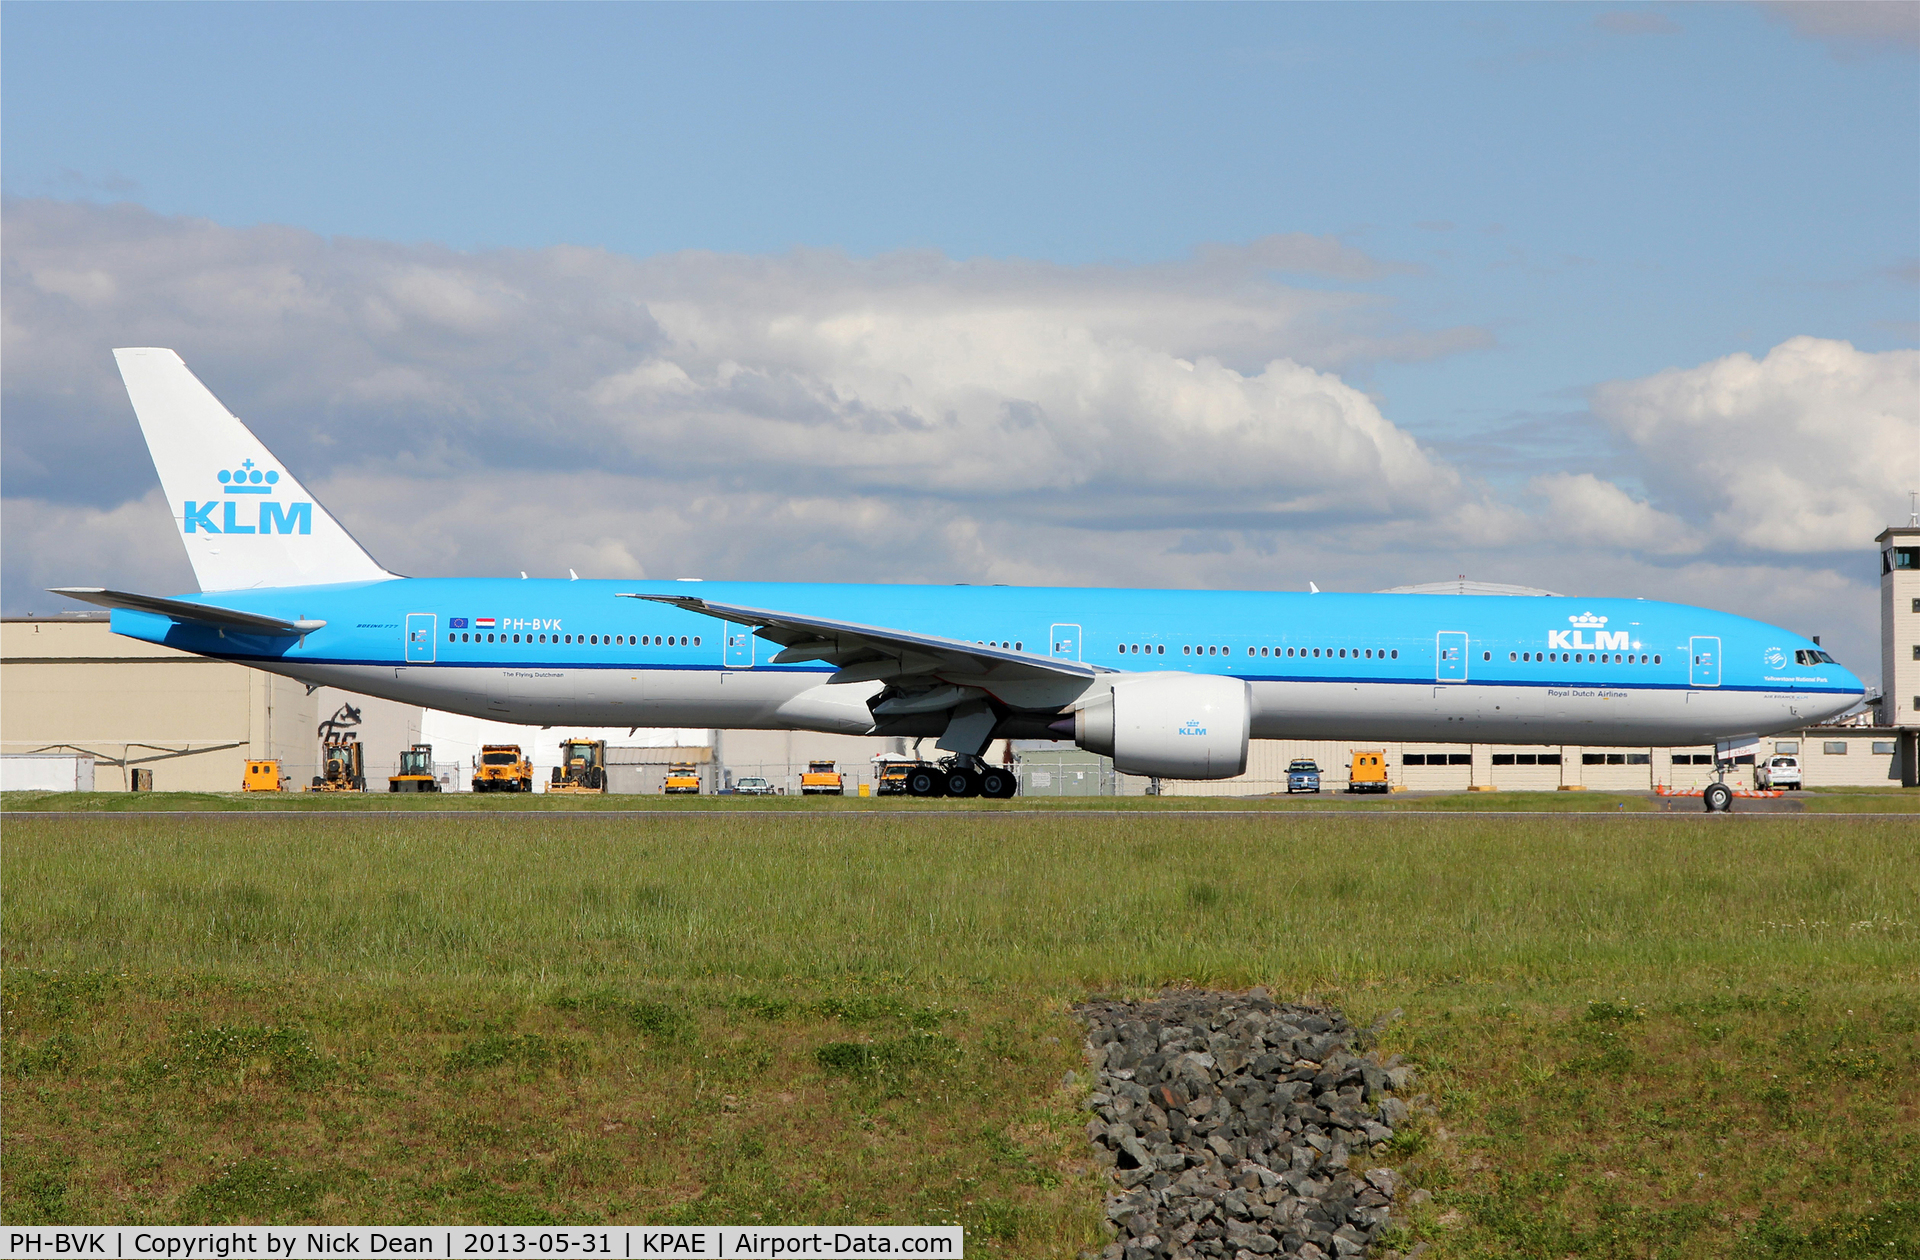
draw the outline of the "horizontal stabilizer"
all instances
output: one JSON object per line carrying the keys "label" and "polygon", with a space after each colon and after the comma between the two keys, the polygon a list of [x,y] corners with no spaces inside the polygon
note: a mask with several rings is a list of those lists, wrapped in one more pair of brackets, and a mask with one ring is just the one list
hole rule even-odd
{"label": "horizontal stabilizer", "polygon": [[52,588],[51,593],[109,608],[153,613],[179,621],[206,625],[248,633],[275,636],[297,637],[322,628],[327,624],[324,620],[305,620],[289,621],[264,615],[217,607],[186,600],[158,597],[91,587]]}

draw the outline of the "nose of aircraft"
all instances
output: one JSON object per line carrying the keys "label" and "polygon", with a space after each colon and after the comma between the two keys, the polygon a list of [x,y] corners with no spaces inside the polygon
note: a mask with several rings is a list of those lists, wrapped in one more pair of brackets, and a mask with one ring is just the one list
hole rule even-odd
{"label": "nose of aircraft", "polygon": [[1835,666],[1834,671],[1837,676],[1832,679],[1833,684],[1843,691],[1830,697],[1830,702],[1815,708],[1819,715],[1815,720],[1822,721],[1842,715],[1859,704],[1865,693],[1865,687],[1862,681],[1848,669]]}

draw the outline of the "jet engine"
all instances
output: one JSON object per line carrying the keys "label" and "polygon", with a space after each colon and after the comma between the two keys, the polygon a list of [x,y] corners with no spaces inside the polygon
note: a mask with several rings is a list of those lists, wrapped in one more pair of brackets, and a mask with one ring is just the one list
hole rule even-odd
{"label": "jet engine", "polygon": [[1182,779],[1220,779],[1242,775],[1247,765],[1252,700],[1247,683],[1233,678],[1179,673],[1151,673],[1126,676],[1115,681],[1110,692],[1088,701],[1074,713],[1074,738],[1079,747],[1113,758],[1117,771],[1135,775]]}

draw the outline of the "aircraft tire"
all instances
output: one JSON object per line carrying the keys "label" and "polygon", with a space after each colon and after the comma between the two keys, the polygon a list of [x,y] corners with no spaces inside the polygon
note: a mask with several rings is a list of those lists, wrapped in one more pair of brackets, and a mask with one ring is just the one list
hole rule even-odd
{"label": "aircraft tire", "polygon": [[1017,779],[1005,769],[990,768],[980,776],[980,795],[992,799],[1009,799],[1015,795],[1017,788]]}
{"label": "aircraft tire", "polygon": [[918,767],[908,773],[906,780],[906,787],[909,795],[926,798],[941,796],[945,794],[945,778],[931,767]]}
{"label": "aircraft tire", "polygon": [[963,769],[956,769],[947,773],[944,780],[946,796],[970,798],[980,795],[982,790],[981,776],[974,771]]}
{"label": "aircraft tire", "polygon": [[1722,783],[1714,783],[1707,786],[1703,793],[1703,803],[1707,812],[1730,812],[1733,798],[1732,790]]}

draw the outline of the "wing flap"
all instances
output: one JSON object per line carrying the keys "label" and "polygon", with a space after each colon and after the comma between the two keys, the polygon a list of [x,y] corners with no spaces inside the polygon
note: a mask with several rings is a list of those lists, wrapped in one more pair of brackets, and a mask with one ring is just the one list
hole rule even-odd
{"label": "wing flap", "polygon": [[288,620],[189,601],[99,588],[78,587],[74,588],[50,588],[52,593],[107,608],[152,613],[179,621],[272,636],[297,637],[325,627],[325,620]]}

